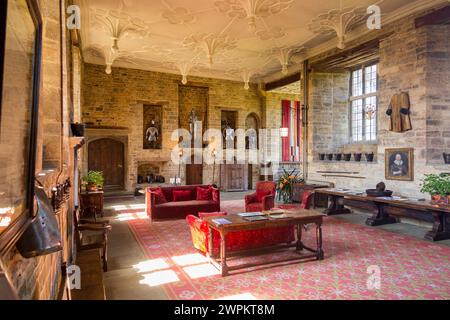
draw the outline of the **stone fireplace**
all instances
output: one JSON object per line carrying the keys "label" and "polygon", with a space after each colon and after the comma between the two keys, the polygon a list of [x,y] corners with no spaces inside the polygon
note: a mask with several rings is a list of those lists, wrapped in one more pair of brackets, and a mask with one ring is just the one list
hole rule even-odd
{"label": "stone fireplace", "polygon": [[161,161],[141,161],[137,162],[136,169],[137,167],[136,178],[136,184],[137,188],[144,188],[148,186],[155,185],[164,185],[170,183],[171,174],[167,167],[167,162]]}

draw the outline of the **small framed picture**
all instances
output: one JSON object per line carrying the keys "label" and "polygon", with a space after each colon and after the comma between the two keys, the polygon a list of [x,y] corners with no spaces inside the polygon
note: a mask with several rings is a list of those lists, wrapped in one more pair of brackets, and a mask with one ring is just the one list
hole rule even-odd
{"label": "small framed picture", "polygon": [[385,149],[385,165],[386,179],[389,180],[414,181],[414,149],[410,148],[398,148],[394,149]]}

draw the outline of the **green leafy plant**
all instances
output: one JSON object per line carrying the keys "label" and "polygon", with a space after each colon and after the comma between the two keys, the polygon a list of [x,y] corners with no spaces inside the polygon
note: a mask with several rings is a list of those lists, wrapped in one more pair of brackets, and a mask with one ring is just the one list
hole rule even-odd
{"label": "green leafy plant", "polygon": [[87,175],[82,178],[83,185],[90,186],[94,186],[102,188],[104,184],[104,179],[103,172],[97,171],[89,171]]}
{"label": "green leafy plant", "polygon": [[303,179],[299,177],[299,174],[295,172],[297,171],[295,169],[291,172],[290,173],[284,169],[283,170],[283,174],[279,179],[276,184],[276,188],[278,197],[278,201],[282,201],[285,203],[290,203],[292,200],[293,184],[298,183],[305,181]]}
{"label": "green leafy plant", "polygon": [[421,192],[429,194],[433,196],[439,195],[445,197],[450,195],[450,174],[427,174],[423,180]]}

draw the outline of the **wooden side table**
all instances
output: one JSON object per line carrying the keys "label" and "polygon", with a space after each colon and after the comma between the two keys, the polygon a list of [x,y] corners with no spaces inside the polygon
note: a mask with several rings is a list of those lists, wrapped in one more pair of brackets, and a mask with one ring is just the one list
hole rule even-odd
{"label": "wooden side table", "polygon": [[[317,189],[326,189],[330,187],[329,185],[299,183],[293,185],[293,196],[292,198],[293,202],[301,202],[302,196],[305,191],[309,191],[313,192]],[[327,207],[328,205],[328,197],[321,194],[316,193],[314,198],[314,202],[313,206],[316,207]]]}
{"label": "wooden side table", "polygon": [[98,214],[102,217],[104,217],[103,207],[104,199],[104,192],[102,191],[98,191],[94,192],[84,192],[80,193],[81,207],[83,218],[85,217],[86,213],[94,216],[95,219]]}

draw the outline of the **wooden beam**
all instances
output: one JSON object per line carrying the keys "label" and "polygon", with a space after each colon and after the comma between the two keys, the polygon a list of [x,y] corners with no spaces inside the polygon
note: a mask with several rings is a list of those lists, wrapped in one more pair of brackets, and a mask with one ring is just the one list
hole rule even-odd
{"label": "wooden beam", "polygon": [[344,71],[350,68],[355,67],[361,64],[370,62],[375,61],[379,58],[379,45],[380,39],[377,38],[370,41],[344,51],[338,53],[315,62],[311,64],[312,68],[317,71],[340,72]]}
{"label": "wooden beam", "polygon": [[423,16],[416,19],[415,24],[416,28],[419,28],[423,26],[432,25],[450,24],[450,5]]}
{"label": "wooden beam", "polygon": [[268,91],[272,90],[300,81],[301,77],[301,73],[299,72],[294,74],[276,81],[268,83],[265,86],[265,90]]}

